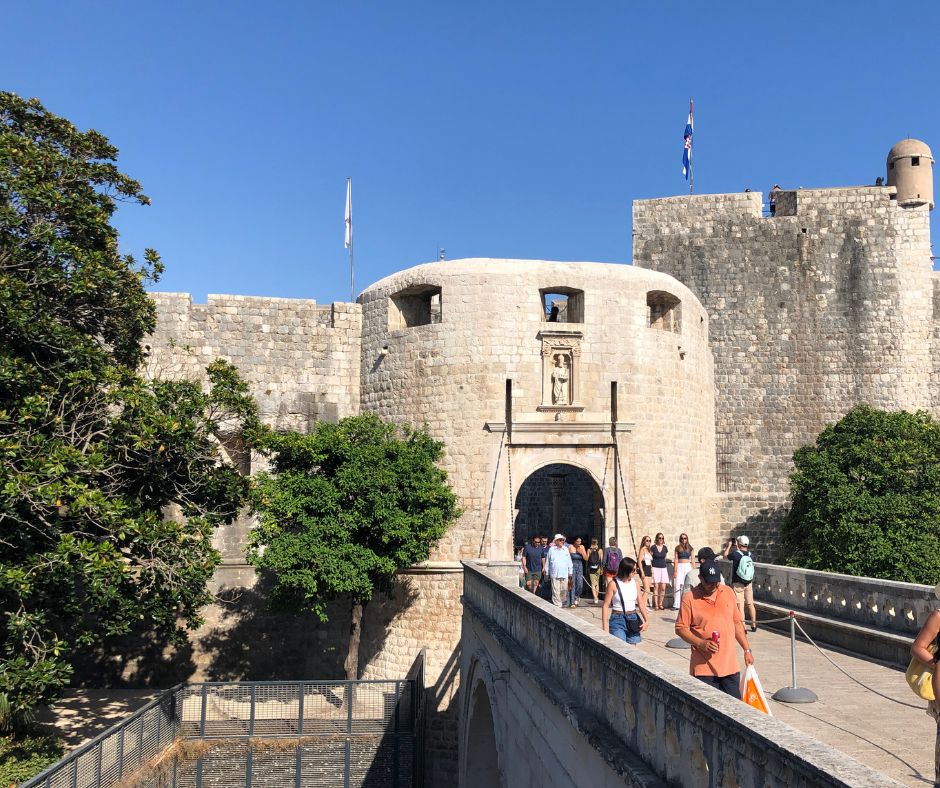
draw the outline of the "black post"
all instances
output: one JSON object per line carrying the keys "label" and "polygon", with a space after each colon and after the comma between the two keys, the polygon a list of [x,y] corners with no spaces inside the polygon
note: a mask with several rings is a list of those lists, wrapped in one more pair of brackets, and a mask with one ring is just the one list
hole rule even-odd
{"label": "black post", "polygon": [[205,683],[202,685],[201,706],[200,724],[199,731],[200,737],[204,737],[206,728],[207,700],[208,687]]}
{"label": "black post", "polygon": [[513,414],[512,411],[512,379],[506,379],[505,384],[505,424],[507,443],[511,443],[512,423]]}
{"label": "black post", "polygon": [[255,719],[256,685],[252,683],[249,688],[250,706],[249,728],[248,733],[250,739],[254,736]]}
{"label": "black post", "polygon": [[[618,385],[616,381],[611,381],[611,397],[610,402],[611,424],[611,438],[613,446],[615,468],[619,468],[619,455],[618,446],[616,438],[616,427],[618,416]],[[619,474],[615,472],[613,482],[614,494],[613,498],[614,534],[618,541],[619,548],[619,489],[618,484],[619,478]]]}
{"label": "black post", "polygon": [[351,754],[351,743],[353,716],[353,681],[346,681],[347,717],[347,732],[344,753],[344,788],[350,788]]}
{"label": "black post", "polygon": [[299,685],[298,721],[298,736],[303,736],[304,716],[304,700],[305,694],[303,681]]}

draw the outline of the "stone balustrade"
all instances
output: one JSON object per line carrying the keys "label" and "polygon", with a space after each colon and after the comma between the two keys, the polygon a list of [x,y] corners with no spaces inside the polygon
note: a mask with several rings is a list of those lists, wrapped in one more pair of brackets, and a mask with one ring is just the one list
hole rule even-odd
{"label": "stone balustrade", "polygon": [[754,592],[756,600],[845,621],[862,626],[912,636],[916,634],[931,611],[940,605],[931,586],[846,575],[771,564],[755,563]]}
{"label": "stone balustrade", "polygon": [[[529,784],[532,773],[541,774],[540,786],[571,785],[563,752],[578,752],[579,784],[677,785],[694,786],[733,785],[788,786],[887,786],[899,784],[841,753],[669,667],[600,630],[585,630],[580,619],[519,589],[516,576],[481,562],[464,562],[462,657],[462,768],[460,785],[470,785],[480,762],[468,764],[467,749],[484,740],[493,742],[481,751],[497,754],[502,785]],[[473,720],[479,708],[492,709],[492,733]]]}

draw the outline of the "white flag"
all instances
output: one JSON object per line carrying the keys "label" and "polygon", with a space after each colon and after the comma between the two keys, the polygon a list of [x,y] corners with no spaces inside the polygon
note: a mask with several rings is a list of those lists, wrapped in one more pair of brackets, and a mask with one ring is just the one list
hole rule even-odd
{"label": "white flag", "polygon": [[347,189],[345,213],[345,247],[350,249],[352,242],[352,229],[351,206],[351,178],[347,178]]}

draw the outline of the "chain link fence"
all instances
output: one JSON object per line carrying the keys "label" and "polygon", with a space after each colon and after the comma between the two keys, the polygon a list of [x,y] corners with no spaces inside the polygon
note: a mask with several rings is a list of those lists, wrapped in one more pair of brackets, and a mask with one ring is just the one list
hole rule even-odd
{"label": "chain link fence", "polygon": [[26,783],[20,788],[291,788],[333,786],[348,788],[414,788],[422,775],[423,653],[406,679],[386,681],[234,682],[209,682],[176,686],[123,721]]}

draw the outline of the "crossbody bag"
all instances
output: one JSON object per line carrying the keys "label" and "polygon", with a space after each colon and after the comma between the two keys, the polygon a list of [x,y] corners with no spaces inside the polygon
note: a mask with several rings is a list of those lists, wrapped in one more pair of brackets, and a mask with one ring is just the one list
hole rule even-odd
{"label": "crossbody bag", "polygon": [[625,608],[625,602],[619,580],[614,580],[620,598],[623,614],[625,618],[626,630],[629,635],[639,635],[641,631],[641,620],[637,612],[633,611],[635,618],[630,617]]}

